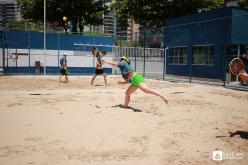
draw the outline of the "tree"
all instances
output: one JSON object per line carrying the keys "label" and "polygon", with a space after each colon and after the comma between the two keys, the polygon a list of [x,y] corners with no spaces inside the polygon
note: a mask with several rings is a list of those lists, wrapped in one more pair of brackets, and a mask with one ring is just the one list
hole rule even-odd
{"label": "tree", "polygon": [[[82,31],[83,24],[99,25],[102,24],[103,20],[103,14],[107,12],[108,11],[108,7],[106,4],[111,0],[46,0],[47,6],[46,5],[47,15],[47,20],[50,21],[54,21],[59,22],[64,25],[63,16],[66,16],[68,21],[69,19],[72,23],[72,31],[75,32],[77,31],[77,25],[78,23],[81,31]],[[23,17],[23,18],[28,19],[38,20],[42,21],[43,19],[43,6],[44,0],[18,0],[19,3],[21,8],[21,13]]]}
{"label": "tree", "polygon": [[240,0],[238,3],[240,7],[247,8],[248,8],[248,0]]}
{"label": "tree", "polygon": [[174,17],[179,16],[187,15],[190,14],[195,13],[202,9],[211,9],[219,7],[224,4],[224,0],[158,0],[154,1],[148,0],[116,0],[112,7],[117,13],[117,18],[119,22],[120,22],[123,27],[127,26],[127,17],[132,18],[138,23],[147,27],[160,27],[164,25],[164,23],[165,19]]}

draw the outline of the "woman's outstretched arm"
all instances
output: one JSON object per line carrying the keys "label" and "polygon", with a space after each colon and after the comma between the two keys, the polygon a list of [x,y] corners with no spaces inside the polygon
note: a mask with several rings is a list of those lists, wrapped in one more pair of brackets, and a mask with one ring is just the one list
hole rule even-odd
{"label": "woman's outstretched arm", "polygon": [[119,66],[118,65],[117,63],[108,61],[103,61],[103,63],[105,63],[115,67]]}

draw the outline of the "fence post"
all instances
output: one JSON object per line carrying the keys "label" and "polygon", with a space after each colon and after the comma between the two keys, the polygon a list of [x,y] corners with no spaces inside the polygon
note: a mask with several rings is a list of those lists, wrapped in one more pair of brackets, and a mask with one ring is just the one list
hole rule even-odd
{"label": "fence post", "polygon": [[8,50],[9,52],[8,47],[8,39],[7,32],[5,32],[4,38],[5,36],[5,41],[6,55],[6,65],[8,71],[9,65],[9,61]]}
{"label": "fence post", "polygon": [[58,75],[60,71],[60,61],[59,63],[60,59],[60,34],[58,32]]}
{"label": "fence post", "polygon": [[16,68],[17,68],[18,63],[17,62],[18,60],[17,47],[16,45],[15,48],[16,46],[15,50],[16,48],[15,54],[16,52],[16,58],[15,56],[16,60],[15,58]]}
{"label": "fence post", "polygon": [[226,87],[226,45],[224,45],[224,50],[222,58],[223,68],[223,86]]}
{"label": "fence post", "polygon": [[136,62],[137,58],[137,31],[135,34],[135,55],[134,53],[135,57],[135,72],[137,68],[137,60]]}
{"label": "fence post", "polygon": [[[95,74],[94,73],[95,62],[94,57],[92,54],[91,58],[92,56],[92,68],[91,66],[92,74],[91,75]],[[95,45],[95,44],[94,43],[94,45]],[[86,49],[87,51],[87,48]],[[92,49],[91,50],[92,52]]]}
{"label": "fence post", "polygon": [[163,80],[165,80],[166,64],[166,56],[168,48],[168,45],[166,48],[164,45],[164,54],[163,67]]}
{"label": "fence post", "polygon": [[4,43],[5,35],[5,30],[3,26],[2,34],[2,38],[3,50],[2,49],[3,57],[3,74],[5,74],[5,41]]}
{"label": "fence post", "polygon": [[31,74],[31,63],[30,65],[31,61],[31,59],[30,55],[31,57],[30,52],[31,47],[30,44],[31,44],[30,39],[31,39],[30,36],[30,29],[28,29],[28,50],[29,54],[28,52],[29,56],[29,59],[28,64],[29,62],[28,66],[29,64],[29,74]]}
{"label": "fence post", "polygon": [[121,48],[122,50],[121,39],[121,35],[120,37],[120,57],[122,57],[122,51]]}
{"label": "fence post", "polygon": [[191,33],[191,40],[190,53],[188,55],[189,60],[188,58],[189,66],[189,81],[191,84],[192,80],[192,66],[193,60],[192,62],[193,56],[193,51],[194,37],[193,39],[194,33],[194,23],[192,24]]}
{"label": "fence post", "polygon": [[144,61],[143,66],[143,77],[145,77],[145,61],[146,63],[145,59],[146,55],[145,57],[146,47],[146,34],[144,30],[144,55],[143,53],[144,57],[144,59],[143,63]]}
{"label": "fence post", "polygon": [[191,55],[189,57],[189,81],[191,84],[192,80],[192,64],[193,52],[193,48],[191,44]]}
{"label": "fence post", "polygon": [[[237,53],[238,58],[240,58],[240,44],[238,44],[238,53],[237,51],[238,55]],[[236,82],[238,82],[239,81],[239,77],[237,75],[236,77]]]}

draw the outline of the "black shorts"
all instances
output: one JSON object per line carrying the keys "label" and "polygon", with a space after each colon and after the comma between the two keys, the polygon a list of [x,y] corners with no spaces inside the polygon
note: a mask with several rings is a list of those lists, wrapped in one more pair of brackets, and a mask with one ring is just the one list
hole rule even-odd
{"label": "black shorts", "polygon": [[68,75],[67,70],[63,68],[61,68],[60,71],[61,75]]}
{"label": "black shorts", "polygon": [[96,69],[95,72],[96,75],[99,75],[105,73],[103,69]]}

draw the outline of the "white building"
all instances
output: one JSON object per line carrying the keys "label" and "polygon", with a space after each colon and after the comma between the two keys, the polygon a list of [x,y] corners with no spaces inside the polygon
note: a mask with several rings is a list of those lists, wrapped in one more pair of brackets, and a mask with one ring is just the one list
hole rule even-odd
{"label": "white building", "polygon": [[0,27],[6,27],[6,25],[7,25],[9,21],[19,21],[21,20],[20,9],[19,5],[18,4],[16,1],[17,0],[1,0],[0,3]]}
{"label": "white building", "polygon": [[104,15],[104,32],[105,34],[116,35],[116,13],[112,12],[107,13],[109,14]]}
{"label": "white building", "polygon": [[234,6],[238,7],[239,5],[238,4],[238,0],[226,0],[225,3],[226,8],[227,7]]}

